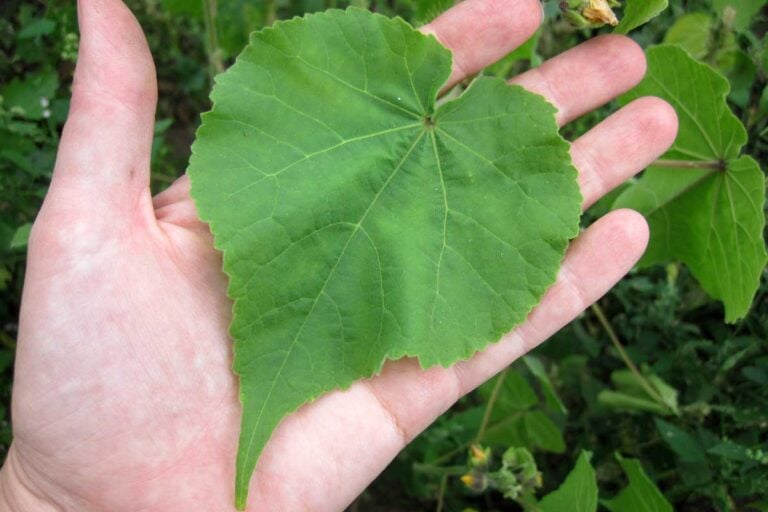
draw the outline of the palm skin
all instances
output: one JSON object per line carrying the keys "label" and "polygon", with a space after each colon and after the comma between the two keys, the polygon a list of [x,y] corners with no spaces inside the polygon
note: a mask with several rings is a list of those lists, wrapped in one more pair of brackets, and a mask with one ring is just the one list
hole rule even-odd
{"label": "palm skin", "polygon": [[[234,468],[240,416],[236,379],[231,371],[230,308],[219,254],[213,249],[211,234],[198,219],[184,177],[153,200],[147,184],[156,92],[154,67],[138,24],[120,0],[81,0],[79,6],[82,39],[70,115],[64,130],[51,189],[33,229],[21,316],[13,401],[14,444],[0,476],[0,503],[13,511],[232,511]],[[556,331],[600,296],[633,265],[645,247],[647,232],[643,219],[630,211],[617,211],[600,220],[573,243],[556,283],[524,325],[473,359],[448,368],[421,370],[413,359],[388,363],[381,375],[327,395],[285,419],[264,450],[251,483],[248,511],[342,511],[408,442],[458,399]],[[662,101],[646,97],[626,107],[574,142],[572,153],[579,173],[586,206],[652,161],[672,143],[676,129],[675,113]],[[627,39],[607,36],[587,43],[514,80],[553,101],[563,124],[632,87],[644,73],[644,61],[637,47]],[[454,82],[484,67],[522,43],[537,27],[541,17],[538,0],[467,0],[425,27],[454,52]]]}

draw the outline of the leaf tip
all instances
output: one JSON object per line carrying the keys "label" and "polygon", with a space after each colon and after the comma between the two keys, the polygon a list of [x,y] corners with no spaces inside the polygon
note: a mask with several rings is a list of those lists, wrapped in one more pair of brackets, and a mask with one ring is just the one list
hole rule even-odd
{"label": "leaf tip", "polygon": [[245,511],[247,506],[248,488],[247,484],[243,485],[239,477],[237,480],[235,492],[235,506],[236,510],[241,511]]}

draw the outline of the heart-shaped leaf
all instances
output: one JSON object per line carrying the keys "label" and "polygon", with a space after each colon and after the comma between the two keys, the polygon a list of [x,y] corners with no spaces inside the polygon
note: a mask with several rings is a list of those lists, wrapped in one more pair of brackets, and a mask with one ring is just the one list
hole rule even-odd
{"label": "heart-shaped leaf", "polygon": [[559,137],[552,106],[540,97],[496,78],[477,78],[461,96],[437,107],[437,95],[451,72],[451,54],[432,37],[425,36],[403,21],[355,9],[330,11],[276,24],[254,35],[234,66],[216,80],[213,110],[205,115],[194,146],[189,173],[199,215],[209,223],[222,254],[235,314],[230,332],[235,342],[235,371],[239,374],[243,416],[237,464],[236,503],[245,507],[248,482],[263,447],[282,418],[325,392],[378,373],[385,360],[417,355],[423,366],[446,365],[468,357],[523,321],[554,280],[569,239],[577,234],[581,200],[566,141]]}
{"label": "heart-shaped leaf", "polygon": [[658,96],[670,103],[678,113],[679,129],[676,141],[656,166],[649,168],[637,182],[618,197],[613,207],[634,208],[645,215],[651,228],[651,239],[641,264],[650,265],[674,259],[684,261],[706,292],[724,303],[726,321],[734,322],[747,315],[767,260],[764,237],[765,178],[757,161],[740,153],[747,140],[746,130],[727,105],[728,81],[709,66],[697,61],[680,47],[664,45],[647,50],[648,70],[646,77],[637,87],[621,98],[623,104],[643,96]]}
{"label": "heart-shaped leaf", "polygon": [[672,506],[645,472],[639,460],[635,459],[626,459],[617,454],[615,455],[630,483],[613,499],[601,501],[603,505],[611,512],[673,512]]}
{"label": "heart-shaped leaf", "polygon": [[591,453],[582,451],[574,467],[560,486],[554,491],[544,497],[538,505],[539,509],[543,512],[560,512],[568,510],[574,512],[596,512],[598,503],[598,491],[595,472],[590,462]]}

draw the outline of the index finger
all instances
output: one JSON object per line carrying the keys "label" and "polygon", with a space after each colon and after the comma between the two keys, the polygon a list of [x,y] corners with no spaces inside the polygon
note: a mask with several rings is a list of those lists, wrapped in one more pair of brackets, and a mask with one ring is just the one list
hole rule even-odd
{"label": "index finger", "polygon": [[453,53],[453,70],[445,87],[449,87],[499,60],[529,39],[541,24],[543,13],[539,0],[465,0],[442,14],[432,22],[421,28],[422,32],[433,35]]}

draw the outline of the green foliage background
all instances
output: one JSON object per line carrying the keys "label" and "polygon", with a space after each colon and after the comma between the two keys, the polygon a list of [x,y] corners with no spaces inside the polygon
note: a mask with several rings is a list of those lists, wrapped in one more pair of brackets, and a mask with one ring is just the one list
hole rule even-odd
{"label": "green foliage background", "polygon": [[[553,492],[577,464],[568,482],[597,481],[600,506],[608,510],[644,510],[638,495],[661,510],[708,511],[768,511],[768,283],[766,271],[749,315],[737,324],[725,325],[722,305],[706,296],[685,266],[674,263],[631,272],[608,296],[524,360],[459,403],[413,443],[352,506],[351,510],[420,510],[465,511],[550,510],[554,503],[570,503],[567,482],[557,493],[538,503],[533,499]],[[26,234],[44,196],[52,170],[59,134],[66,116],[78,41],[74,3],[64,0],[33,1],[9,0],[0,3],[0,326],[0,459],[12,440],[9,415],[13,357],[25,257]],[[218,4],[186,0],[128,0],[146,32],[157,65],[160,93],[152,167],[152,187],[161,191],[185,169],[199,113],[209,108],[210,74],[230,63],[246,41],[248,32],[278,19],[348,4],[337,0],[218,0]],[[664,42],[683,45],[694,57],[720,71],[731,83],[729,105],[749,131],[745,151],[765,167],[768,160],[768,14],[765,0],[673,0],[660,16],[630,35],[644,46]],[[546,1],[546,24],[530,43],[486,71],[490,74],[509,77],[607,29],[576,30],[559,16],[557,2]],[[352,4],[399,16],[421,25],[452,4],[451,0],[352,0]],[[565,127],[565,137],[575,138],[618,107],[614,103]],[[595,205],[584,217],[585,225],[609,208],[614,196]],[[467,452],[476,440],[491,450],[487,460]],[[643,375],[642,382],[627,366],[633,366]],[[529,461],[519,448],[526,448],[534,457]]]}

